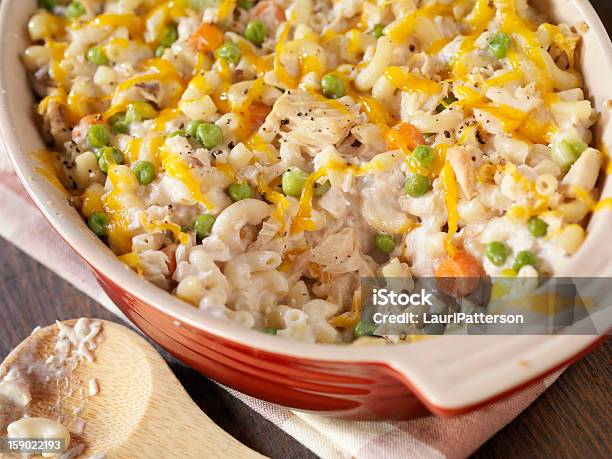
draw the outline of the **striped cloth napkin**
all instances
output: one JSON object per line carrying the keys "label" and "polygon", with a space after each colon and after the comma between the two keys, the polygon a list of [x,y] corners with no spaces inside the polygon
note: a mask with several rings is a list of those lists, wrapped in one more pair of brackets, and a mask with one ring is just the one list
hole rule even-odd
{"label": "striped cloth napkin", "polygon": [[[235,396],[321,457],[333,459],[340,458],[376,459],[401,456],[420,458],[460,458],[467,457],[526,408],[558,378],[560,371],[509,398],[468,414],[452,418],[428,417],[416,420],[397,422],[364,422],[336,420],[298,412],[227,389]],[[53,230],[45,231],[40,229],[49,225],[28,197],[4,158],[0,155],[0,235],[116,314],[122,315],[98,285],[93,275],[83,262],[61,239]]]}

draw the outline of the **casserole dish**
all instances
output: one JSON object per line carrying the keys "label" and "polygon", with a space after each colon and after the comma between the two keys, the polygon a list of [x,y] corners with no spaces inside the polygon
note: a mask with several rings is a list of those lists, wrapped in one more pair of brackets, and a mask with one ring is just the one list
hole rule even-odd
{"label": "casserole dish", "polygon": [[[4,0],[0,12],[0,34],[3,44],[0,59],[0,130],[4,145],[26,189],[54,228],[92,268],[110,297],[140,329],[182,361],[214,379],[248,394],[294,408],[353,419],[402,418],[418,416],[428,411],[443,415],[462,413],[515,391],[581,355],[601,339],[596,336],[482,336],[476,337],[444,336],[407,345],[383,348],[377,347],[313,345],[274,338],[213,317],[203,316],[191,307],[143,280],[116,259],[107,247],[88,231],[81,219],[59,191],[40,173],[42,166],[31,152],[42,147],[31,112],[32,98],[19,57],[28,43],[24,25],[35,6],[35,1],[20,2]],[[607,111],[606,76],[612,73],[612,47],[603,27],[588,2],[575,1],[534,1],[535,8],[547,12],[552,20],[573,24],[582,20],[591,27],[584,37],[580,61],[589,95],[602,116],[596,128],[596,145],[608,145],[612,130]],[[575,256],[569,272],[575,276],[610,276],[609,249],[604,243],[612,218],[609,211],[595,213],[590,223],[587,241]],[[612,195],[612,185],[606,179],[602,185],[603,197]],[[597,75],[586,71],[597,67]]]}

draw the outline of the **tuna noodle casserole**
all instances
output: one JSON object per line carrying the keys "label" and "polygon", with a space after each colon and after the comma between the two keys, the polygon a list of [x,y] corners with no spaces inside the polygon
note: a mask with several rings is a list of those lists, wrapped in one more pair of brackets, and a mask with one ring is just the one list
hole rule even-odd
{"label": "tuna noodle casserole", "polygon": [[37,110],[53,151],[37,152],[41,162],[58,174],[49,178],[64,189],[96,235],[100,236],[120,259],[143,277],[199,309],[261,331],[311,342],[347,342],[373,332],[360,322],[360,277],[407,277],[549,276],[579,248],[586,235],[581,223],[597,205],[595,187],[604,157],[589,145],[596,114],[584,95],[574,63],[576,46],[586,25],[551,25],[524,0],[144,0],[41,0],[27,27],[34,43],[23,56],[40,100]]}

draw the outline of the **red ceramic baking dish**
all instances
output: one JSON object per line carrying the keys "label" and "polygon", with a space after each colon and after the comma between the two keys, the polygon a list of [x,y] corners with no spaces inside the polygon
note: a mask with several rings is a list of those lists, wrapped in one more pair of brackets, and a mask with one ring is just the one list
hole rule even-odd
{"label": "red ceramic baking dish", "polygon": [[[28,153],[41,148],[43,144],[32,116],[33,99],[19,56],[29,43],[25,25],[36,4],[35,0],[2,0],[0,7],[0,139],[28,193],[57,232],[92,268],[109,296],[137,327],[183,362],[215,380],[250,395],[296,409],[349,419],[383,419],[417,417],[430,412],[439,415],[456,415],[504,397],[585,354],[605,337],[598,336],[442,336],[405,345],[370,346],[314,345],[274,337],[208,316],[143,280],[119,261],[93,234],[60,192],[42,176],[36,158]],[[581,46],[580,61],[589,97],[602,115],[595,129],[597,145],[608,145],[612,139],[612,125],[608,109],[612,71],[612,45],[597,15],[586,0],[541,0],[532,2],[553,20],[573,24],[582,20],[590,26]],[[612,276],[612,246],[609,242],[612,213],[605,210],[594,215],[589,224],[587,240],[573,259],[568,272],[575,276]],[[602,187],[603,196],[612,196],[612,181],[606,176]]]}

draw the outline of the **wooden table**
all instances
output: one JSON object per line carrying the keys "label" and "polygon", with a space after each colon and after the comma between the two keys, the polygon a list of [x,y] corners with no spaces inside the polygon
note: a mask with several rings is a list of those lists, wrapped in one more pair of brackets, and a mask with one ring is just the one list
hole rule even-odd
{"label": "wooden table", "polygon": [[[612,372],[611,367],[612,345],[609,341],[584,359],[568,369],[556,383],[518,417],[485,444],[473,457],[479,458],[502,457],[531,458],[571,458],[587,456],[591,459],[607,458],[612,450]],[[113,316],[98,304],[0,238],[0,360],[38,325],[50,324],[57,319],[61,320],[84,316],[114,320]],[[197,403],[218,425],[250,447],[266,455],[276,458],[315,458],[314,454],[211,381],[183,365],[164,353],[176,375]],[[612,2],[608,0],[591,0],[592,4],[597,8],[608,30],[612,30]]]}
{"label": "wooden table", "polygon": [[[495,457],[540,458],[583,457],[587,451],[591,459],[607,457],[606,453],[612,450],[612,408],[611,371],[612,345],[609,341],[589,356],[568,369],[557,382],[523,413],[482,447],[474,457],[480,458]],[[108,311],[4,240],[0,238],[0,360],[38,325],[50,324],[57,319],[61,320],[84,316],[115,320]],[[307,458],[316,456],[278,428],[212,382],[164,353],[176,375],[197,403],[217,424],[251,448],[274,458]]]}

